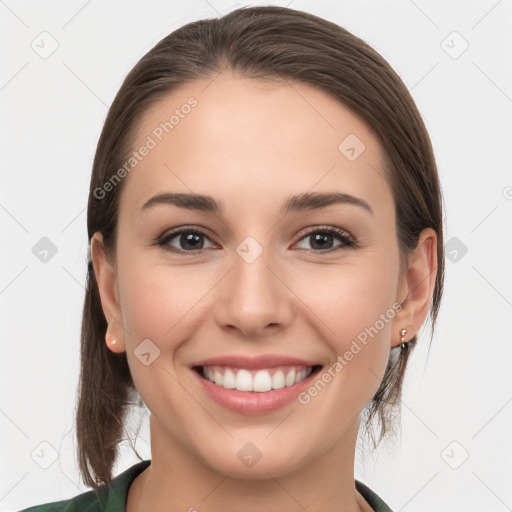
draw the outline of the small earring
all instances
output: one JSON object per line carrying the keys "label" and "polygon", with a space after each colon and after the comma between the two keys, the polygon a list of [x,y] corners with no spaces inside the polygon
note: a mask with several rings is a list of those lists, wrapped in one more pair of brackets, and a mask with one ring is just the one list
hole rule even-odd
{"label": "small earring", "polygon": [[107,332],[105,335],[105,339],[108,345],[110,343],[111,345],[115,345],[117,341],[116,337],[114,336],[111,342],[109,342],[108,335],[108,329]]}
{"label": "small earring", "polygon": [[400,346],[402,350],[404,350],[408,348],[408,344],[405,340],[405,335],[407,332],[407,330],[405,329],[401,329],[400,332],[401,339],[401,343]]}

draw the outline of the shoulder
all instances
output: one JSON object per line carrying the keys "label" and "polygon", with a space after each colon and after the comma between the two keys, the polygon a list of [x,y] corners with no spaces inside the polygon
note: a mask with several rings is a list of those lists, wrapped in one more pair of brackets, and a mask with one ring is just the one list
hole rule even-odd
{"label": "shoulder", "polygon": [[24,509],[18,512],[86,512],[93,512],[100,511],[98,499],[94,491],[89,491],[72,498],[34,506]]}
{"label": "shoulder", "polygon": [[130,467],[122,473],[113,479],[109,485],[103,485],[97,488],[83,493],[72,498],[33,506],[17,512],[125,512],[126,508],[126,500],[129,487],[135,478],[145,469],[150,465],[151,460],[144,460]]}
{"label": "shoulder", "polygon": [[391,508],[371,489],[366,485],[360,481],[356,479],[355,481],[357,490],[369,504],[375,512],[393,512]]}

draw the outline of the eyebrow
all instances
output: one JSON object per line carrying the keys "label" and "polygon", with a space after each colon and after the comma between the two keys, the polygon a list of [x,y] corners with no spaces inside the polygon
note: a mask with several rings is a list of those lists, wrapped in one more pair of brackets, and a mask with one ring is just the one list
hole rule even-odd
{"label": "eyebrow", "polygon": [[[281,209],[281,214],[285,215],[288,213],[309,211],[326,207],[335,204],[347,204],[361,207],[372,215],[375,214],[368,203],[362,199],[349,194],[336,192],[325,192],[327,193],[314,192],[291,196],[285,201]],[[191,193],[178,193],[164,192],[156,195],[145,202],[139,211],[143,213],[149,209],[157,205],[171,205],[187,209],[222,215],[223,212],[222,203],[211,196]]]}

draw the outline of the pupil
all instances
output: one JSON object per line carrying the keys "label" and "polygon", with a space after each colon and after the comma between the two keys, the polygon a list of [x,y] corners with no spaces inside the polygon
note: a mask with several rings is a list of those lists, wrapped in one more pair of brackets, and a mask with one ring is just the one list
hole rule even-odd
{"label": "pupil", "polygon": [[192,242],[190,249],[195,249],[202,248],[195,245],[194,245],[193,241],[197,242],[199,240],[200,236],[201,235],[195,234],[182,234],[181,236],[181,240],[183,244],[182,247],[187,248],[186,246]]}
{"label": "pupil", "polygon": [[[314,242],[312,245],[315,249],[314,245],[316,244],[323,239],[327,239],[329,243],[334,235],[326,234],[315,234],[317,235],[313,235]],[[325,244],[320,243],[320,247],[317,248],[321,249],[325,249]]]}
{"label": "pupil", "polygon": [[[201,235],[197,234],[189,233],[191,234],[182,234],[181,237],[182,246],[186,248],[187,244],[191,246],[187,248],[195,249],[202,248],[202,244],[197,244],[200,240]],[[316,234],[312,235],[313,241],[312,247],[320,249],[325,249],[326,244],[332,241],[333,235],[327,234]]]}

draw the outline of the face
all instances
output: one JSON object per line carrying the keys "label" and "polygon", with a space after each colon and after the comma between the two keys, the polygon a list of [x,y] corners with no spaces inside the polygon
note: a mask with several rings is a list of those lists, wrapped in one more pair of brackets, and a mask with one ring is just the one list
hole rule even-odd
{"label": "face", "polygon": [[[407,293],[400,266],[392,192],[385,178],[383,149],[368,127],[344,105],[308,85],[256,81],[225,72],[215,79],[188,84],[151,107],[138,127],[134,149],[152,146],[124,179],[120,202],[117,245],[112,272],[112,300],[101,294],[108,321],[118,340],[115,351],[125,351],[137,390],[152,414],[152,433],[165,445],[217,471],[245,478],[277,476],[314,462],[319,457],[346,444],[347,436],[358,428],[359,415],[378,389],[393,345],[399,344],[400,314],[398,310]],[[210,196],[208,200],[194,201],[169,194]],[[249,456],[262,457],[254,466],[240,462]],[[177,109],[171,128],[164,124]]]}

